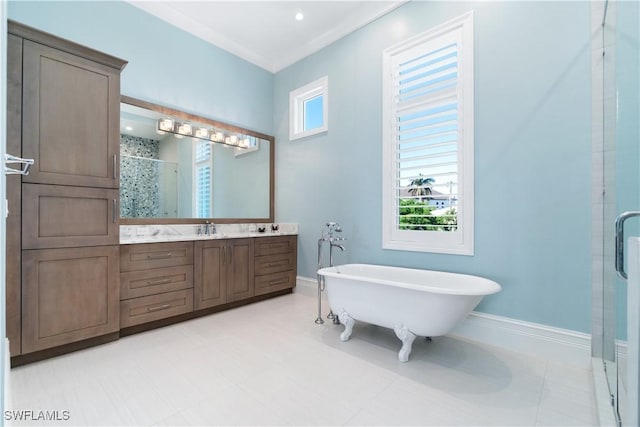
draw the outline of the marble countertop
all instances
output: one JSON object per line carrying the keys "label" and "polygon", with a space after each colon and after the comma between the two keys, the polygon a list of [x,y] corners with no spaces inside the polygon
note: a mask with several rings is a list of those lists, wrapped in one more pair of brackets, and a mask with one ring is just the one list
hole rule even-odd
{"label": "marble countertop", "polygon": [[216,224],[216,233],[209,235],[198,234],[199,224],[180,224],[136,225],[120,225],[120,244],[156,243],[165,242],[188,241],[240,238],[263,237],[293,235],[298,235],[298,224],[286,224],[277,224],[279,230],[275,231],[271,230],[271,224],[259,224],[260,227],[265,226],[266,232],[257,232],[258,225],[254,224]]}

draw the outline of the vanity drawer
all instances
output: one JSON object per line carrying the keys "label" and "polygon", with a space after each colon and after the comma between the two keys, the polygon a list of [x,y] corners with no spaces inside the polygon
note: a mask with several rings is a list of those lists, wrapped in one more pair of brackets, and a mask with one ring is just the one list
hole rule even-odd
{"label": "vanity drawer", "polygon": [[255,256],[261,256],[284,253],[296,252],[296,236],[278,236],[276,237],[260,237],[255,239]]}
{"label": "vanity drawer", "polygon": [[193,267],[190,265],[186,266],[179,266],[136,271],[121,273],[120,278],[120,299],[122,300],[157,294],[167,292],[191,288],[193,287]]}
{"label": "vanity drawer", "polygon": [[295,272],[291,270],[289,271],[261,275],[255,277],[255,295],[260,295],[276,291],[295,287],[296,279]]}
{"label": "vanity drawer", "polygon": [[141,324],[186,313],[193,311],[193,289],[188,289],[131,299],[120,302],[120,327],[123,328]]}
{"label": "vanity drawer", "polygon": [[120,258],[120,271],[124,272],[174,266],[183,265],[193,265],[193,242],[173,242],[171,243],[158,243],[125,245],[121,245]]}
{"label": "vanity drawer", "polygon": [[261,275],[285,271],[292,270],[295,268],[295,257],[294,253],[286,253],[280,254],[256,257],[255,259],[254,270],[256,276]]}

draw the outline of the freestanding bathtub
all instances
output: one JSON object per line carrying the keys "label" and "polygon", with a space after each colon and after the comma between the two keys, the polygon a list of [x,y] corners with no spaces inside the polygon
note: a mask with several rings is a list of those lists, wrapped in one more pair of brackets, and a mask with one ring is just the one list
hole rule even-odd
{"label": "freestanding bathtub", "polygon": [[349,264],[319,269],[318,274],[324,278],[330,306],[345,328],[340,337],[343,342],[350,338],[355,320],[393,329],[403,345],[398,355],[399,361],[407,362],[416,336],[434,337],[447,334],[472,311],[485,295],[493,294],[501,291],[501,286],[493,281],[475,276],[435,271],[362,264]]}

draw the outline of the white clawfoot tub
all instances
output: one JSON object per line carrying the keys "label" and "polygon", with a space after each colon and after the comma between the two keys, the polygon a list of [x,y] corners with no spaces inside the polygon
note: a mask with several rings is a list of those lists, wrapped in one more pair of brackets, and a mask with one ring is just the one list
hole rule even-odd
{"label": "white clawfoot tub", "polygon": [[493,294],[501,291],[501,286],[493,281],[475,276],[435,271],[362,264],[347,264],[318,270],[318,274],[324,277],[330,307],[345,327],[340,337],[342,341],[347,341],[350,337],[355,320],[393,329],[403,345],[398,355],[399,361],[407,362],[416,336],[434,337],[447,334],[472,311],[485,295]]}

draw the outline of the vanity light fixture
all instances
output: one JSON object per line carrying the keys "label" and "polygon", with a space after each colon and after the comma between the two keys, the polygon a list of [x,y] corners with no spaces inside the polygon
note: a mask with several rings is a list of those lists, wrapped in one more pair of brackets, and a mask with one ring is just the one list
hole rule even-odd
{"label": "vanity light fixture", "polygon": [[160,118],[157,123],[157,133],[163,135],[167,133],[174,134],[176,138],[181,139],[185,137],[192,137],[207,140],[213,143],[220,143],[226,146],[234,147],[242,149],[248,149],[251,145],[250,137],[243,135],[228,135],[221,131],[215,129],[211,129],[201,126],[194,127],[189,123],[182,123],[170,118]]}
{"label": "vanity light fixture", "polygon": [[200,127],[201,128],[196,129],[195,136],[198,138],[204,139],[208,139],[209,137],[209,132],[206,128]]}
{"label": "vanity light fixture", "polygon": [[225,138],[225,135],[221,132],[213,132],[212,130],[211,135],[211,141],[216,142],[224,142]]}
{"label": "vanity light fixture", "polygon": [[160,134],[164,134],[167,132],[173,132],[175,124],[175,120],[168,118],[163,118],[158,120],[158,133]]}
{"label": "vanity light fixture", "polygon": [[183,123],[178,126],[178,134],[180,134],[184,136],[191,136],[192,134],[192,126],[188,123]]}

